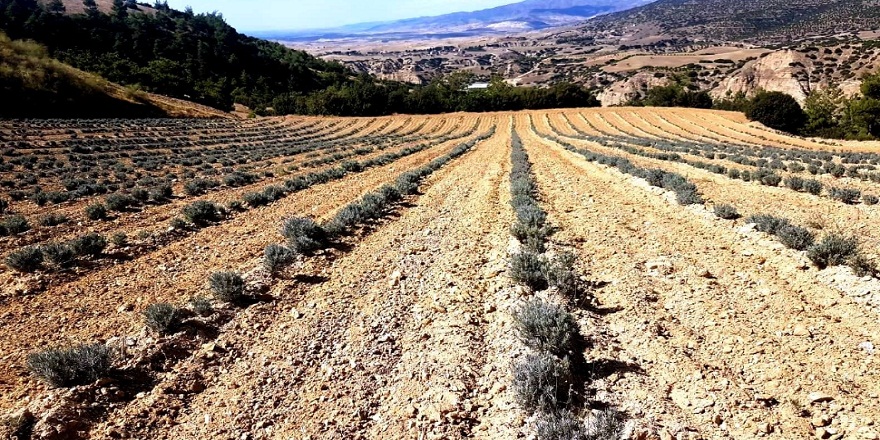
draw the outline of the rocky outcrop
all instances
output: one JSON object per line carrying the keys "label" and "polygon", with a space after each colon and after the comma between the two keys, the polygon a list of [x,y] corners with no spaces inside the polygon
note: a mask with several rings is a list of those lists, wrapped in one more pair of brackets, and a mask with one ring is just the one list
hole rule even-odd
{"label": "rocky outcrop", "polygon": [[750,96],[760,89],[786,93],[794,97],[798,102],[803,103],[810,92],[816,85],[798,78],[795,74],[796,70],[801,69],[798,63],[803,63],[802,54],[789,50],[781,50],[770,54],[747,64],[736,75],[720,80],[720,85],[711,91],[712,96],[720,98],[742,92]]}
{"label": "rocky outcrop", "polygon": [[655,76],[654,72],[640,72],[628,78],[614,83],[606,88],[597,96],[603,107],[623,105],[631,101],[636,98],[643,97],[647,90],[656,86],[663,86],[669,84],[669,79],[665,77],[659,77]]}

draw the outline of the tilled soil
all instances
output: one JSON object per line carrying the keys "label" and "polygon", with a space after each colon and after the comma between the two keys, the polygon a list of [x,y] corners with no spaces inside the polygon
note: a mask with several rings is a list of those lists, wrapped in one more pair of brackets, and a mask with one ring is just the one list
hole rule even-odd
{"label": "tilled soil", "polygon": [[763,436],[798,439],[833,433],[876,435],[872,424],[879,412],[877,374],[872,357],[858,345],[873,338],[876,316],[839,291],[817,283],[815,271],[798,270],[794,264],[778,264],[777,249],[754,247],[740,239],[723,221],[704,217],[669,202],[651,190],[634,184],[631,177],[586,160],[523,132],[548,209],[562,230],[555,239],[576,243],[593,279],[611,283],[595,293],[607,311],[594,318],[595,331],[607,339],[587,355],[610,366],[596,388],[644,423],[674,433],[688,432],[703,438],[753,438]]}
{"label": "tilled soil", "polygon": [[[223,369],[204,368],[196,364],[185,367],[206,371],[207,390],[190,400],[151,396],[135,402],[104,433],[124,430],[130,415],[143,411],[154,413],[157,408],[179,407],[173,424],[163,424],[160,417],[145,420],[144,432],[152,438],[295,438],[468,438],[477,434],[476,426],[493,411],[489,394],[509,366],[502,358],[487,358],[486,333],[495,319],[506,319],[495,312],[493,292],[500,290],[512,213],[508,207],[509,127],[501,122],[494,137],[429,178],[421,195],[397,218],[377,228],[349,252],[332,262],[309,262],[297,275],[327,280],[312,287],[295,287],[293,282],[282,282],[271,291],[277,301],[270,306],[271,320],[255,316],[241,318],[218,343],[226,345],[249,344],[239,359]],[[155,399],[174,400],[157,405]]]}
{"label": "tilled soil", "polygon": [[[734,222],[714,218],[705,206],[679,206],[670,195],[614,168],[590,162],[533,132],[527,113],[481,115],[477,135],[494,125],[495,135],[431,174],[394,214],[355,233],[340,246],[304,259],[271,282],[262,300],[242,309],[223,308],[230,318],[215,335],[198,340],[193,351],[172,362],[142,391],[102,412],[82,438],[217,439],[362,439],[533,438],[529,419],[510,392],[512,362],[523,350],[514,336],[510,312],[527,292],[514,287],[506,273],[514,216],[509,203],[510,131],[512,122],[526,147],[550,224],[559,228],[550,247],[575,250],[598,306],[575,310],[583,334],[592,342],[585,353],[591,407],[616,407],[629,417],[628,431],[635,439],[880,438],[880,387],[873,353],[877,314],[852,291],[849,270],[818,270],[804,263],[804,256]],[[36,400],[57,398],[23,369],[25,356],[33,350],[72,341],[103,341],[119,335],[135,347],[150,347],[156,337],[144,332],[140,313],[147,304],[163,301],[183,303],[194,294],[208,295],[204,280],[215,270],[234,270],[253,274],[265,245],[283,241],[277,229],[284,217],[305,216],[327,221],[344,205],[445,153],[461,142],[455,140],[335,182],[319,185],[198,232],[141,257],[98,270],[35,296],[7,297],[0,310],[0,409],[6,412]],[[762,210],[805,222],[810,217],[797,209],[821,210],[837,222],[867,224],[877,215],[870,206],[848,206],[834,212],[835,202],[777,188],[750,185],[679,164],[644,159],[590,143],[570,141],[582,148],[629,157],[634,163],[685,173],[712,201],[736,204],[749,213]],[[644,109],[564,112],[581,129],[578,112],[608,132],[655,136],[678,127],[681,139],[712,139],[716,132],[754,141],[819,148],[819,144],[751,127],[728,114],[661,112],[657,119]],[[571,133],[555,114],[532,113],[539,132]],[[713,130],[696,135],[702,122]]]}
{"label": "tilled soil", "polygon": [[[248,214],[203,230],[142,257],[90,273],[70,283],[49,287],[46,292],[33,296],[7,297],[3,305],[0,350],[3,362],[0,366],[0,408],[10,408],[45,387],[24,371],[24,358],[33,350],[79,341],[105,340],[114,336],[122,336],[141,326],[141,311],[149,304],[164,301],[183,303],[194,294],[208,295],[205,287],[208,276],[214,271],[251,269],[267,244],[282,241],[278,231],[283,219],[292,216],[324,217],[380,185],[391,181],[402,172],[422,165],[452,149],[460,140],[438,145],[385,166],[374,168],[338,181],[316,186],[268,206],[250,210]],[[488,129],[488,124],[482,124],[481,133]]]}

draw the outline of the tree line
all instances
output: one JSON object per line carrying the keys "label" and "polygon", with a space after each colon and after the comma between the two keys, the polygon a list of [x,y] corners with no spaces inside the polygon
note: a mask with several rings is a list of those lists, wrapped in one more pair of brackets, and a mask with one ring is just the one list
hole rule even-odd
{"label": "tree line", "polygon": [[685,84],[678,82],[649,89],[644,97],[633,100],[626,105],[670,107],[712,108],[722,110],[743,112],[751,120],[758,121],[769,127],[798,135],[840,139],[867,140],[880,138],[880,74],[864,76],[860,89],[861,94],[857,96],[846,96],[836,84],[812,92],[802,106],[790,95],[780,92],[760,91],[750,98],[741,92],[714,101],[707,91],[692,90]]}
{"label": "tree line", "polygon": [[260,114],[300,114],[354,116],[371,116],[396,113],[436,113],[456,111],[487,111],[599,105],[588,90],[576,85],[563,83],[549,88],[518,88],[496,81],[486,90],[466,91],[466,82],[474,79],[466,74],[441,77],[424,86],[381,80],[365,75],[358,75],[339,63],[326,61],[279,44],[243,35],[227,24],[220,13],[196,14],[190,9],[178,11],[159,1],[150,7],[127,0],[115,0],[110,14],[100,12],[94,0],[83,0],[85,14],[67,14],[63,1],[51,0],[41,4],[36,0],[0,0],[0,30],[14,40],[33,40],[46,47],[51,57],[114,82],[134,88],[196,102],[225,110],[231,109],[233,103],[245,104]]}

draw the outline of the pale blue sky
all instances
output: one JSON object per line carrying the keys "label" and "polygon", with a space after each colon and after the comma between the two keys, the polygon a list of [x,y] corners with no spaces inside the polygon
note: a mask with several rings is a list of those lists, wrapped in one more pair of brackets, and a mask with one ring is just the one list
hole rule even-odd
{"label": "pale blue sky", "polygon": [[169,6],[181,10],[187,6],[191,6],[195,12],[221,12],[228,23],[235,27],[240,31],[289,30],[333,27],[348,24],[435,15],[461,11],[473,11],[515,2],[518,0],[255,0],[168,0]]}

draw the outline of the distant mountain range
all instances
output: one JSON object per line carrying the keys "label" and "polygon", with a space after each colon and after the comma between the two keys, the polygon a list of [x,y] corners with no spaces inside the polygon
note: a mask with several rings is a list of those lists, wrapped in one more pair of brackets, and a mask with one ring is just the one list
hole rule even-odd
{"label": "distant mountain range", "polygon": [[489,35],[537,30],[578,23],[600,15],[626,10],[649,3],[654,0],[527,0],[521,2],[473,12],[462,12],[430,17],[424,17],[385,22],[355,24],[331,29],[255,33],[259,37],[285,41],[313,41],[323,39],[338,39],[372,37],[379,37],[389,40],[399,40],[417,38],[441,38]]}

